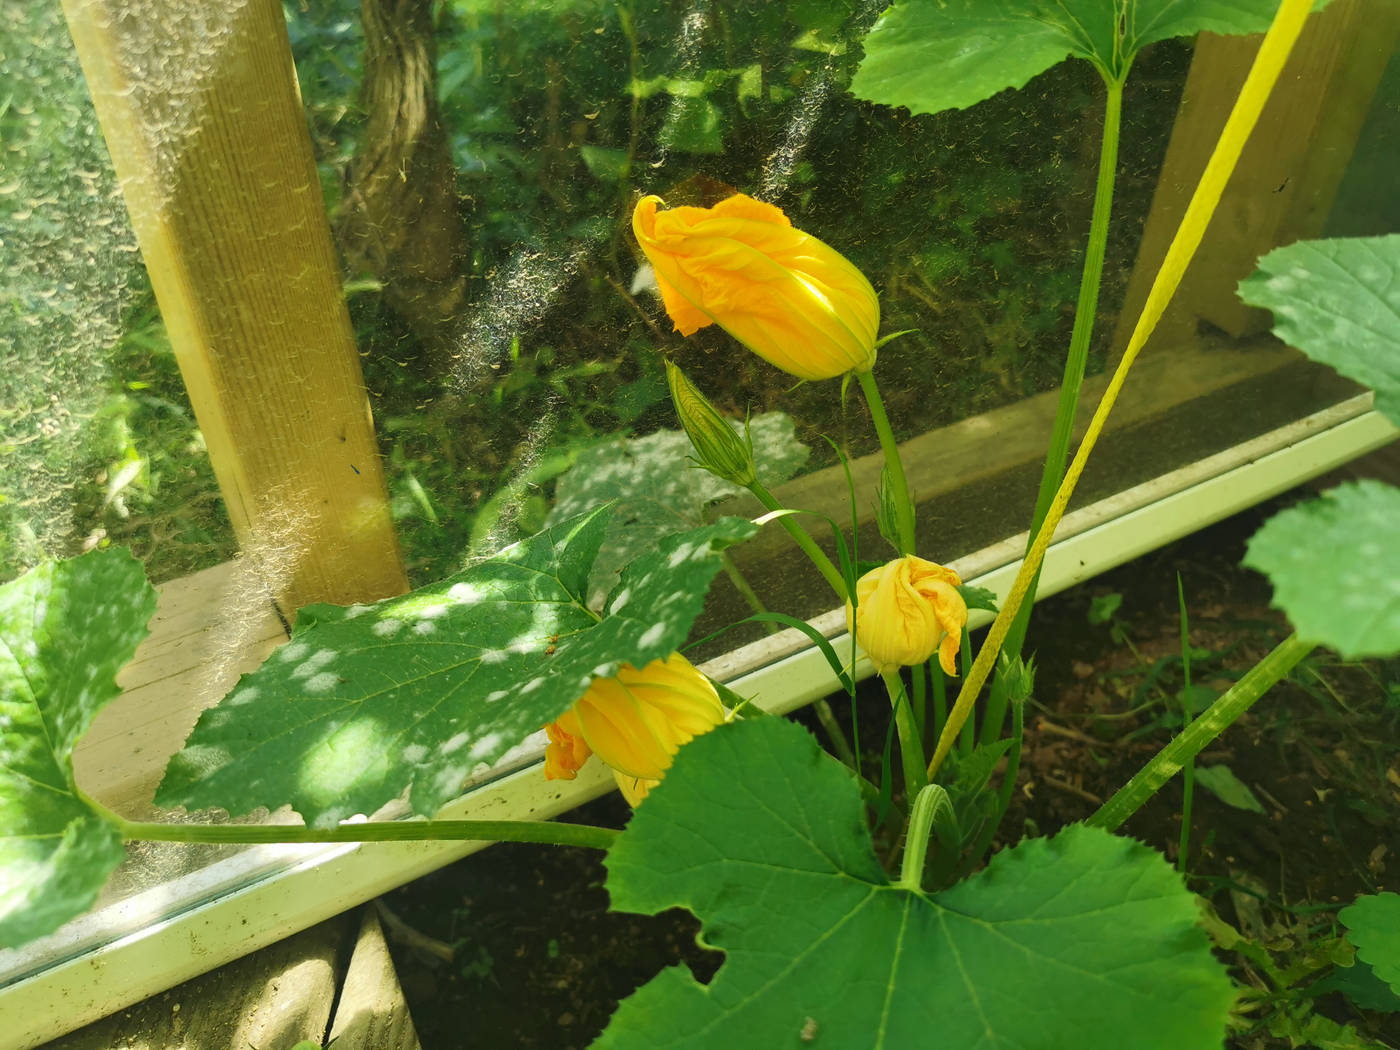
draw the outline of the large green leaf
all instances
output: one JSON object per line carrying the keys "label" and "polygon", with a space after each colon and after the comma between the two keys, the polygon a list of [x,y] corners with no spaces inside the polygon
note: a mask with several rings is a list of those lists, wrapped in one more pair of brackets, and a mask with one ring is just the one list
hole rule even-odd
{"label": "large green leaf", "polygon": [[1374,389],[1376,410],[1400,426],[1400,233],[1379,237],[1302,241],[1272,251],[1261,259],[1255,273],[1240,283],[1239,293],[1244,302],[1273,311],[1276,336],[1315,360],[1327,364],[1345,376]]}
{"label": "large green leaf", "polygon": [[13,947],[45,934],[89,908],[112,869],[125,857],[120,833],[83,800],[74,782],[71,752],[99,710],[119,693],[115,672],[132,657],[155,607],[155,596],[140,565],[126,550],[114,549],[63,562],[45,563],[0,588],[0,947]]}
{"label": "large green leaf", "polygon": [[1250,539],[1243,564],[1266,574],[1274,586],[1274,604],[1285,611],[1300,639],[1328,646],[1347,658],[1390,655],[1400,652],[1400,544],[1395,543],[1397,524],[1400,520],[1400,489],[1376,481],[1368,480],[1340,485],[1317,498],[1282,511],[1265,523]]}
{"label": "large green leaf", "polygon": [[678,967],[666,970],[623,1003],[596,1047],[601,1050],[798,1047],[805,1034],[818,1046],[897,1049],[923,1046],[1119,1050],[1217,1050],[1234,993],[1222,967],[1213,959],[1191,894],[1159,855],[1131,840],[1075,825],[1052,839],[1032,839],[997,855],[983,872],[941,893],[911,892],[886,880],[862,821],[860,794],[843,767],[823,754],[805,731],[780,719],[760,719],[724,726],[688,744],[606,857],[613,907],[647,914],[682,905],[701,917],[703,942],[726,953],[725,962],[707,987]]}
{"label": "large green leaf", "polygon": [[1400,894],[1386,892],[1378,894],[1361,896],[1351,905],[1341,911],[1339,917],[1348,930],[1348,938],[1357,950],[1357,957],[1371,967],[1377,977],[1384,981],[1396,995],[1400,995]]}
{"label": "large green leaf", "polygon": [[[693,466],[693,447],[683,431],[662,430],[641,438],[620,438],[581,453],[573,467],[558,479],[554,507],[546,524],[554,524],[612,501],[616,508],[589,578],[590,598],[605,594],[616,581],[618,572],[636,556],[653,548],[665,535],[704,524],[706,507],[741,493],[741,488]],[[748,425],[758,475],[765,485],[772,486],[792,476],[809,457],[809,448],[797,440],[791,417],[779,411],[755,416]]]}
{"label": "large green leaf", "polygon": [[1267,28],[1278,5],[1276,0],[901,0],[882,14],[864,42],[865,56],[850,87],[856,97],[921,113],[968,107],[1004,89],[1017,88],[1070,55],[1092,61],[1107,79],[1123,79],[1140,49],[1153,42],[1206,30],[1227,34],[1259,33]]}
{"label": "large green leaf", "polygon": [[172,759],[156,798],[159,804],[240,812],[289,804],[312,825],[326,826],[357,813],[370,813],[411,786],[410,802],[418,814],[430,815],[457,794],[465,777],[480,763],[490,763],[562,712],[586,690],[593,677],[613,674],[624,661],[639,666],[668,655],[683,643],[719,565],[718,552],[755,532],[753,523],[732,518],[670,537],[627,567],[601,618],[585,605],[585,585],[612,508],[604,507],[546,530],[455,576],[405,596],[348,608],[318,605],[300,611],[292,639],[201,718],[184,749]]}

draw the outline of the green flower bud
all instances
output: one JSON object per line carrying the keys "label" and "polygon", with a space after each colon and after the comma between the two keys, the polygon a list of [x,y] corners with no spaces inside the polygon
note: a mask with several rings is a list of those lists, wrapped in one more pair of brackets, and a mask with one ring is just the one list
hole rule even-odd
{"label": "green flower bud", "polygon": [[742,439],[731,423],[722,416],[680,369],[668,360],[666,364],[669,389],[680,422],[696,452],[698,465],[725,480],[742,487],[748,487],[756,481],[756,471],[752,447],[746,431]]}

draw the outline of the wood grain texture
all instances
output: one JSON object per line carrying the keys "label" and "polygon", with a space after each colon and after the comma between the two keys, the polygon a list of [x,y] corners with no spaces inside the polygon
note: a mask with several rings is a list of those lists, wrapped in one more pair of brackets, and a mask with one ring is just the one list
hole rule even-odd
{"label": "wood grain texture", "polygon": [[327,1030],[344,954],[352,941],[354,925],[345,915],[325,922],[112,1015],[47,1044],[47,1050],[284,1050],[308,1038],[320,1044]]}
{"label": "wood grain texture", "polygon": [[169,757],[180,749],[201,712],[224,697],[242,673],[253,670],[288,634],[253,564],[241,559],[160,585],[150,632],[117,680],[124,693],[100,712],[74,752],[74,769],[79,783],[89,794],[128,819],[148,819],[152,812],[150,802]]}
{"label": "wood grain texture", "polygon": [[[1400,5],[1391,0],[1335,0],[1325,10],[1311,16],[1223,194],[1216,216],[1149,346],[1175,346],[1194,335],[1198,321],[1205,320],[1237,338],[1267,330],[1269,312],[1244,306],[1235,292],[1240,280],[1252,273],[1258,258],[1276,246],[1320,236],[1378,85],[1400,34]],[[1202,33],[1199,37],[1112,346],[1122,352],[1159,266],[1263,38],[1231,37]]]}
{"label": "wood grain texture", "polygon": [[363,909],[359,933],[348,969],[344,979],[330,1032],[330,1039],[336,1050],[422,1050],[372,902]]}
{"label": "wood grain texture", "polygon": [[275,0],[193,4],[179,0],[64,0],[64,10],[151,280],[240,545],[285,613],[316,600],[349,604],[406,590],[369,408],[293,68],[282,8]]}

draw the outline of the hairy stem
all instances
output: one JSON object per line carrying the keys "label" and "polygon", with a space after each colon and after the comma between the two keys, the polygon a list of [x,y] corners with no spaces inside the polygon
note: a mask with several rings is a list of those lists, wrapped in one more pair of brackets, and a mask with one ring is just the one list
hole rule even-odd
{"label": "hairy stem", "polygon": [[916,797],[910,815],[898,886],[915,892],[921,890],[930,834],[936,827],[939,832],[940,847],[945,851],[956,848],[955,816],[947,790],[939,785],[928,784],[921,788]]}
{"label": "hairy stem", "polygon": [[1024,720],[1024,701],[1012,705],[1012,743],[1007,755],[1007,765],[998,793],[997,804],[994,814],[988,820],[972,850],[968,855],[965,863],[970,867],[975,867],[990,846],[1009,807],[1019,770],[1023,742]]}
{"label": "hairy stem", "polygon": [[1113,831],[1132,815],[1158,790],[1203,749],[1215,740],[1314,647],[1294,634],[1288,637],[1248,672],[1144,766],[1134,777],[1085,822],[1091,825]]}
{"label": "hairy stem", "polygon": [[[1177,864],[1178,871],[1185,874],[1188,862],[1194,787],[1194,756],[1186,760],[1183,767],[1183,792],[1182,817]],[[1192,691],[1191,680],[1191,652],[1189,644],[1188,616],[1181,577],[1178,572],[1177,576],[1183,673],[1182,703],[1184,724],[1191,718],[1190,696]]]}

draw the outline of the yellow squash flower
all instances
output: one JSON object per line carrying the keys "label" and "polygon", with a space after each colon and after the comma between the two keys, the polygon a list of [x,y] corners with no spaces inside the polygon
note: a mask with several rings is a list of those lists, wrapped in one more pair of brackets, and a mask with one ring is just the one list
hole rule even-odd
{"label": "yellow squash flower", "polygon": [[658,212],[659,196],[644,196],[633,212],[633,230],[653,268],[663,303],[677,330],[685,337],[714,322],[758,355],[784,371],[805,380],[829,379],[850,372],[867,372],[874,366],[880,303],[871,285],[857,268],[827,244],[795,228],[780,209],[739,193],[710,208],[680,207]]}
{"label": "yellow squash flower", "polygon": [[661,779],[681,746],[724,720],[726,712],[711,682],[677,652],[639,669],[625,663],[613,677],[594,679],[585,695],[546,729],[548,740],[544,772],[547,779],[571,779],[593,753],[612,769],[627,800],[635,806],[654,783]]}
{"label": "yellow squash flower", "polygon": [[852,607],[847,605],[847,624],[880,673],[925,662],[937,651],[942,669],[949,675],[957,675],[955,660],[969,613],[959,590],[960,576],[944,566],[910,555],[894,560],[862,576],[856,583],[856,608],[852,627]]}

